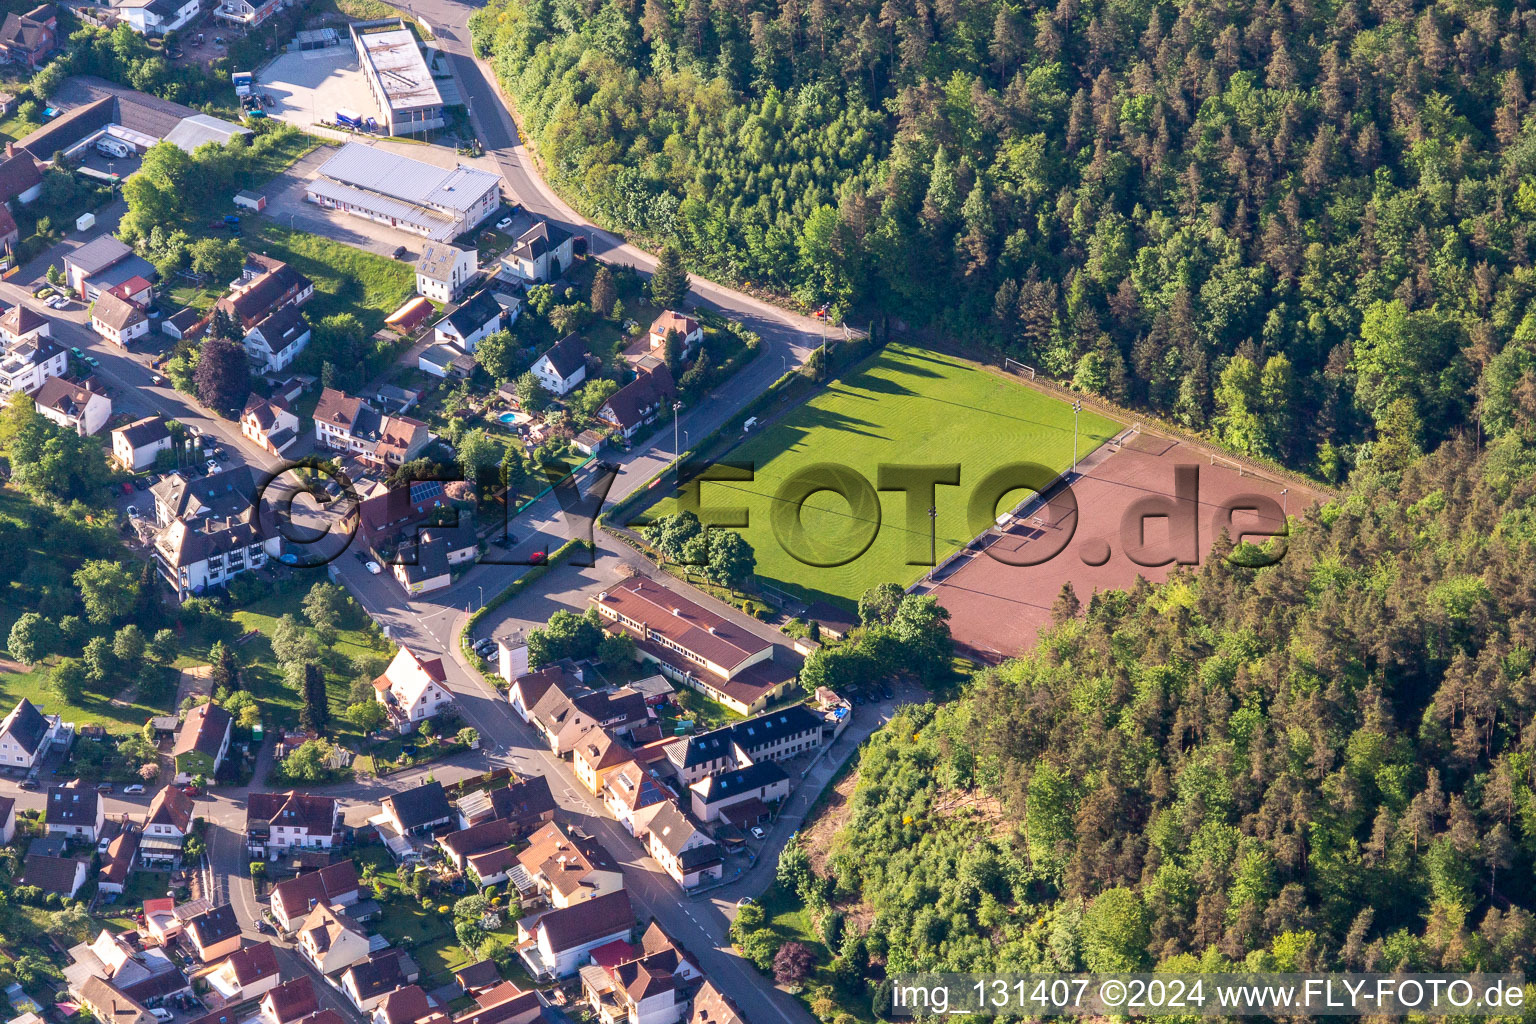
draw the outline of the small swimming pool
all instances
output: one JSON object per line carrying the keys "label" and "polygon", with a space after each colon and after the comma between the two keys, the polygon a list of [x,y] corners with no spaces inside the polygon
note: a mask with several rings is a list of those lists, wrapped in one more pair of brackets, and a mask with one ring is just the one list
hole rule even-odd
{"label": "small swimming pool", "polygon": [[515,422],[517,417],[516,413],[508,411],[503,413],[498,416],[498,420],[504,424],[511,424]]}

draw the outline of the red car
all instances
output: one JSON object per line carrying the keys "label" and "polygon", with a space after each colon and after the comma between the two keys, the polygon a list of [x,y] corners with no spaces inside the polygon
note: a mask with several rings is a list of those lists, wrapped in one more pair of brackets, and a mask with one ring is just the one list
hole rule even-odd
{"label": "red car", "polygon": [[537,565],[543,564],[548,556],[546,550],[539,550],[530,553],[529,558],[530,564]]}

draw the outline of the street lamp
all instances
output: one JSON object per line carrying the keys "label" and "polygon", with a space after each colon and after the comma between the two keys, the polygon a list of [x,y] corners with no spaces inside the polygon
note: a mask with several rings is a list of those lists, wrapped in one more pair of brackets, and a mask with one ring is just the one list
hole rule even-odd
{"label": "street lamp", "polygon": [[1079,415],[1082,408],[1082,402],[1081,399],[1074,401],[1072,408],[1074,413],[1074,438],[1072,470],[1075,476],[1077,470],[1078,458],[1078,429]]}
{"label": "street lamp", "polygon": [[928,511],[931,526],[930,533],[930,565],[936,565],[936,520],[938,512],[935,506],[931,506]]}
{"label": "street lamp", "polygon": [[679,426],[678,419],[678,415],[681,405],[681,401],[675,401],[672,405],[672,409],[674,413],[674,458],[680,457],[680,453],[678,441]]}
{"label": "street lamp", "polygon": [[1281,493],[1283,504],[1283,514],[1288,522],[1288,488],[1282,488]]}
{"label": "street lamp", "polygon": [[478,587],[479,593],[479,603],[481,608],[485,607],[484,606],[483,585]]}

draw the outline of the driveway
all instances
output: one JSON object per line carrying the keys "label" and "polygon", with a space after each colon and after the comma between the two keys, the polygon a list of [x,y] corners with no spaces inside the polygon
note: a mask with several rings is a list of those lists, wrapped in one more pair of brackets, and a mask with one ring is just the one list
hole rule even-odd
{"label": "driveway", "polygon": [[400,245],[407,249],[407,260],[418,256],[425,241],[421,236],[398,230],[374,221],[329,210],[305,200],[306,184],[314,178],[319,167],[336,154],[336,149],[323,146],[304,157],[285,172],[271,180],[263,189],[268,201],[264,215],[283,227],[305,231],[390,258]]}

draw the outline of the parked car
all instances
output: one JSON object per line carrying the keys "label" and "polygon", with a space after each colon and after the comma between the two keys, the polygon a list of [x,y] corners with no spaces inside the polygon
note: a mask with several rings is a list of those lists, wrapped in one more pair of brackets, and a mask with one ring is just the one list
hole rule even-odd
{"label": "parked car", "polygon": [[504,230],[512,225],[513,218],[509,216],[503,218],[497,222],[496,226],[498,230]]}
{"label": "parked car", "polygon": [[751,835],[756,839],[761,840],[765,838],[766,834],[762,828],[758,826],[753,826],[750,830]]}
{"label": "parked car", "polygon": [[109,794],[114,791],[114,787],[112,783],[108,782],[103,782],[96,785],[96,792],[101,793]]}
{"label": "parked car", "polygon": [[737,904],[738,907],[752,905],[756,902],[751,896],[740,898]]}
{"label": "parked car", "polygon": [[206,468],[209,473],[214,473],[218,471],[218,462],[213,458],[208,458],[205,464]]}
{"label": "parked car", "polygon": [[19,784],[21,789],[30,790],[34,790],[39,788],[39,783],[36,777],[29,776]]}
{"label": "parked car", "polygon": [[138,508],[134,505],[129,504],[126,509],[126,514],[131,518],[137,518],[139,514]]}
{"label": "parked car", "polygon": [[78,359],[84,359],[84,352],[78,347],[71,347],[70,350],[71,355]]}
{"label": "parked car", "polygon": [[364,563],[366,569],[370,574],[377,575],[381,574],[382,568],[377,562],[370,560]]}
{"label": "parked car", "polygon": [[83,357],[86,363],[93,368],[99,367],[99,360],[92,356],[88,355]]}
{"label": "parked car", "polygon": [[123,791],[125,795],[137,795],[142,794],[146,791],[144,785],[135,783],[128,786]]}
{"label": "parked car", "polygon": [[214,453],[214,458],[221,463],[227,461],[229,457],[228,453],[221,448]]}
{"label": "parked car", "polygon": [[165,379],[157,373],[151,373],[150,378],[152,383],[156,385],[165,385]]}
{"label": "parked car", "polygon": [[147,481],[144,477],[137,477],[131,482],[136,491],[143,491],[147,489],[149,485]]}
{"label": "parked car", "polygon": [[537,550],[529,554],[529,563],[535,565],[543,564],[547,558],[547,552],[544,550]]}
{"label": "parked car", "polygon": [[150,1012],[154,1015],[157,1020],[164,1022],[168,1022],[174,1020],[174,1015],[169,1011],[162,1007],[153,1007]]}

